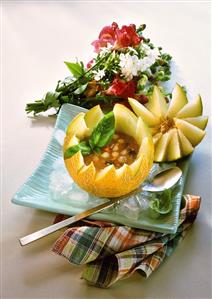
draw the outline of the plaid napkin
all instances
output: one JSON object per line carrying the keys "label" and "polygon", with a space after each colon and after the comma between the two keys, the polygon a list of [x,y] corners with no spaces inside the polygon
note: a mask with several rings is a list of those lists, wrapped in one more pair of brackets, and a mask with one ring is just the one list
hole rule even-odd
{"label": "plaid napkin", "polygon": [[194,221],[197,215],[200,205],[201,200],[199,196],[187,195],[183,195],[184,207],[181,209],[178,230],[175,234],[164,234],[122,226],[106,222],[94,221],[84,221],[83,225],[67,229],[56,242],[53,247],[53,252],[63,256],[69,260],[69,262],[78,265],[85,264],[82,276],[88,283],[98,287],[105,288],[110,286],[121,279],[125,279],[137,271],[143,276],[147,278],[174,250],[177,245],[184,237]]}

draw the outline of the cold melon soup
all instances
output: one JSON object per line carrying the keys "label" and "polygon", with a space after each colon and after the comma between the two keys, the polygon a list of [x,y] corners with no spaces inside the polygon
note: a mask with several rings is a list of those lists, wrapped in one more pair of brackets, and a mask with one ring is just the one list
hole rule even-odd
{"label": "cold melon soup", "polygon": [[98,152],[94,152],[86,156],[84,156],[84,161],[86,165],[88,165],[92,162],[97,170],[100,170],[104,168],[109,165],[114,165],[115,168],[119,168],[125,164],[129,164],[128,165],[132,164],[135,160],[137,156],[139,148],[139,146],[134,138],[124,133],[120,132],[116,132],[113,137],[111,141],[106,146],[101,149],[101,152],[97,153]]}

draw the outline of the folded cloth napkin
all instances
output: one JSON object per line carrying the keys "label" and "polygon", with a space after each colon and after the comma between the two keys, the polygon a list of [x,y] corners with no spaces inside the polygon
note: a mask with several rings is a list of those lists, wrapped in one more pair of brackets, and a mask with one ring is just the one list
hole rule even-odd
{"label": "folded cloth napkin", "polygon": [[106,288],[110,286],[121,279],[125,279],[137,271],[142,275],[147,278],[173,251],[177,245],[184,237],[194,221],[197,215],[200,205],[201,200],[199,196],[189,195],[184,195],[184,206],[180,212],[178,231],[174,234],[165,234],[138,229],[106,222],[94,221],[85,221],[83,226],[72,227],[66,230],[56,242],[53,247],[53,252],[63,256],[69,260],[69,262],[78,265],[85,264],[82,276],[88,283],[98,287]]}

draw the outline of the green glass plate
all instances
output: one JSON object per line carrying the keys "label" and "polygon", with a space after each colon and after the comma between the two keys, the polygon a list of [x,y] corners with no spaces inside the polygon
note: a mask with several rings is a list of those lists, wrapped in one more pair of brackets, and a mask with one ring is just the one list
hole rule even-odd
{"label": "green glass plate", "polygon": [[[72,180],[65,168],[62,156],[62,146],[67,126],[72,119],[80,112],[86,111],[86,109],[69,104],[64,104],[61,109],[58,115],[53,135],[45,153],[38,167],[30,177],[26,181],[17,192],[12,199],[13,203],[24,206],[69,215],[74,215],[101,203],[104,199],[94,197],[78,187]],[[143,193],[140,194],[127,199],[128,204],[108,209],[89,217],[90,219],[110,221],[137,228],[166,233],[175,233],[177,229],[178,224],[180,207],[184,186],[189,164],[190,157],[181,160],[176,164],[183,170],[183,175],[173,190],[173,210],[168,214],[157,218],[153,218],[146,207],[147,202]],[[138,204],[141,208],[138,214]]]}

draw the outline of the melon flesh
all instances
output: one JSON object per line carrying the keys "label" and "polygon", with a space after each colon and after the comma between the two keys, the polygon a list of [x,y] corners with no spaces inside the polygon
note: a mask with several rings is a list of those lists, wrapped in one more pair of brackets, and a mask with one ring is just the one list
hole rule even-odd
{"label": "melon flesh", "polygon": [[69,125],[66,132],[67,135],[76,135],[76,137],[82,139],[86,137],[88,135],[89,131],[88,127],[87,127],[84,119],[85,113],[82,112],[78,114]]}
{"label": "melon flesh", "polygon": [[156,125],[160,123],[160,119],[157,117],[152,113],[143,105],[136,100],[131,98],[128,99],[128,100],[132,108],[136,115],[141,117],[143,120],[148,126],[152,126]]}
{"label": "melon flesh", "polygon": [[172,118],[185,106],[188,102],[186,95],[183,89],[177,84],[176,84],[174,89],[172,93],[172,98],[166,115],[167,117]]}
{"label": "melon flesh", "polygon": [[188,122],[193,125],[203,130],[206,128],[208,121],[208,117],[206,116],[197,116],[199,117],[195,117],[183,118],[183,120]]}
{"label": "melon flesh", "polygon": [[193,147],[194,146],[195,146],[200,143],[200,142],[203,138],[205,135],[205,131],[200,129],[197,127],[183,120],[179,119],[175,119],[175,123],[176,127],[182,131],[185,136],[189,140]]}
{"label": "melon flesh", "polygon": [[194,149],[191,143],[190,142],[185,136],[179,128],[177,131],[178,133],[180,145],[182,156],[185,156],[192,153]]}
{"label": "melon flesh", "polygon": [[177,129],[175,128],[174,128],[169,131],[170,133],[170,139],[167,150],[167,161],[173,161],[178,159],[181,158],[181,152],[180,145],[178,137]]}
{"label": "melon flesh", "polygon": [[191,102],[190,102],[183,107],[177,114],[176,116],[177,118],[181,118],[196,117],[202,115],[202,109],[203,111],[202,105],[202,101],[200,96],[198,96],[195,101]]}
{"label": "melon flesh", "polygon": [[157,142],[158,142],[162,135],[162,133],[160,132],[156,134],[153,136],[153,142],[156,147]]}
{"label": "melon flesh", "polygon": [[101,109],[99,105],[98,105],[94,107],[87,112],[86,113],[84,116],[84,119],[86,124],[89,129],[93,129],[99,122],[104,116],[104,114]]}
{"label": "melon flesh", "polygon": [[152,96],[149,103],[148,104],[148,108],[152,113],[158,117],[163,117],[166,115],[168,108],[168,106],[164,97],[160,90],[157,86],[154,86],[154,88]]}
{"label": "melon flesh", "polygon": [[113,110],[115,118],[115,123],[116,131],[126,133],[134,138],[136,138],[137,119],[137,118],[134,113],[124,106],[120,104],[116,104]]}
{"label": "melon flesh", "polygon": [[163,134],[159,140],[155,149],[155,155],[154,160],[157,162],[161,162],[166,160],[166,155],[167,147],[169,143],[171,135],[170,132],[172,131],[169,131],[164,134]]}

